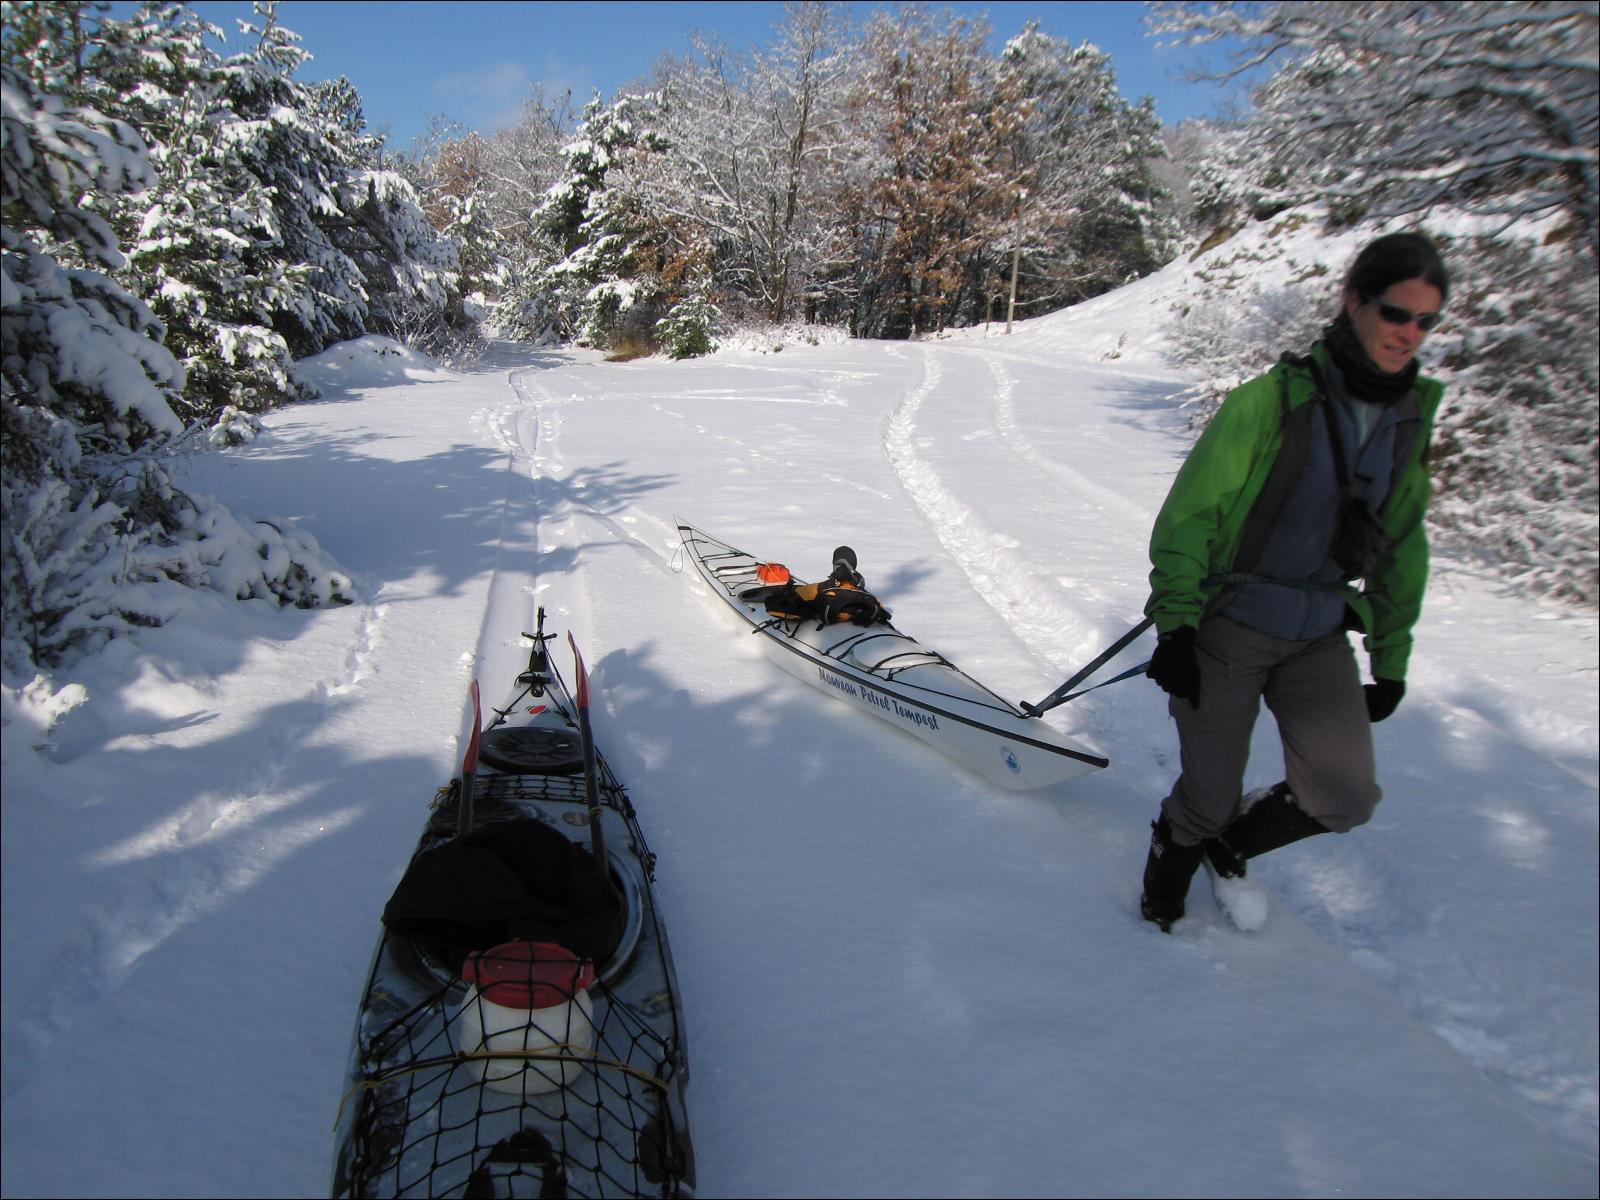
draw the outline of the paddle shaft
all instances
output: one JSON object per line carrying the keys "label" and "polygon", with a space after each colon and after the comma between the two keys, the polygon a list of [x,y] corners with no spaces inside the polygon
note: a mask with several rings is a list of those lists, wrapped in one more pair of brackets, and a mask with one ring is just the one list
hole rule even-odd
{"label": "paddle shaft", "polygon": [[569,630],[568,637],[574,656],[577,687],[576,701],[584,764],[585,790],[591,833],[593,854],[609,878],[609,867],[605,849],[601,807],[599,797],[598,758],[589,715],[589,681],[584,663],[573,636]]}
{"label": "paddle shaft", "polygon": [[481,712],[480,693],[478,681],[474,679],[470,687],[470,695],[472,704],[473,726],[464,758],[460,793],[458,801],[458,825],[456,837],[461,838],[471,831],[474,818],[474,786],[481,740]]}

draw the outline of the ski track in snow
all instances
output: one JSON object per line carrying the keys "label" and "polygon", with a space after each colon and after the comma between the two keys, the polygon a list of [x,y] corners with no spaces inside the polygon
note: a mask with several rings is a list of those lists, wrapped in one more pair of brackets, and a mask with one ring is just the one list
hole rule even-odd
{"label": "ski track in snow", "polygon": [[[558,450],[556,436],[544,433],[546,413],[558,407],[551,393],[538,378],[537,369],[516,373],[512,382],[524,406],[520,411],[529,415],[520,428],[521,448],[534,471],[561,491],[570,510],[565,516],[583,515],[614,535],[620,543],[633,545],[647,562],[669,573],[679,540],[675,525],[651,515],[630,502],[619,504],[615,511],[606,511],[591,501],[581,480],[575,483]],[[697,432],[738,446],[741,461],[761,457],[743,442],[697,424]],[[541,524],[555,514],[540,512],[535,515]],[[657,409],[684,420],[684,416],[656,405]],[[564,535],[571,532],[571,526],[564,524],[560,531]]]}
{"label": "ski track in snow", "polygon": [[388,606],[375,601],[364,606],[338,673],[309,687],[310,706],[290,706],[307,714],[262,730],[263,752],[235,773],[236,783],[226,788],[207,788],[139,834],[104,848],[89,864],[104,869],[165,854],[173,864],[171,870],[147,873],[138,883],[121,888],[112,900],[87,904],[80,926],[55,955],[35,1010],[15,1021],[13,1040],[6,1047],[3,1096],[10,1097],[27,1084],[35,1064],[57,1038],[69,1033],[116,993],[141,959],[183,928],[247,887],[293,849],[341,824],[340,815],[329,813],[307,817],[275,832],[273,859],[233,841],[251,826],[300,802],[306,788],[292,781],[292,764],[309,737],[322,728],[341,700],[355,692],[373,675]]}
{"label": "ski track in snow", "polygon": [[1119,494],[1094,482],[1075,468],[1047,456],[1028,438],[1018,420],[1015,404],[1015,379],[998,357],[989,357],[986,363],[995,378],[994,395],[994,424],[1005,443],[1021,459],[1057,480],[1094,507],[1111,510],[1134,528],[1152,523],[1154,514]]}
{"label": "ski track in snow", "polygon": [[[920,377],[906,390],[888,420],[883,435],[886,454],[906,491],[939,541],[967,577],[973,589],[1030,650],[1057,671],[1069,673],[1082,646],[1095,640],[1095,622],[1086,612],[1059,596],[1059,585],[1047,585],[1022,552],[1019,540],[996,531],[950,489],[920,451],[916,422],[920,409],[939,393],[943,384],[942,351],[918,346]],[[1003,380],[989,391],[997,427],[1014,418],[1009,412],[1010,397]],[[894,346],[887,353],[902,360],[908,352]]]}

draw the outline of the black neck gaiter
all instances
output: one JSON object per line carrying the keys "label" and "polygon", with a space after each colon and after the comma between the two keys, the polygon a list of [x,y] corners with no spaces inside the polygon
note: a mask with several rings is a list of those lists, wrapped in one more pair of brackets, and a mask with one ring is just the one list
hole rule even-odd
{"label": "black neck gaiter", "polygon": [[1395,403],[1410,393],[1419,371],[1419,365],[1415,358],[1400,372],[1390,374],[1378,368],[1359,341],[1348,313],[1342,311],[1337,319],[1326,327],[1323,338],[1331,359],[1342,375],[1350,395],[1370,402]]}

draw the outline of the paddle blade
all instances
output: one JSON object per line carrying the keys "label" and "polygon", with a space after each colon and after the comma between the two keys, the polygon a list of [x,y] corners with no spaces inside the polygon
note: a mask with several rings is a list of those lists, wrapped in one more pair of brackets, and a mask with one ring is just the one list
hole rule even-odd
{"label": "paddle blade", "polygon": [[575,659],[575,672],[577,687],[576,702],[580,711],[586,711],[589,706],[589,683],[585,665],[572,633],[569,630],[568,639]]}
{"label": "paddle blade", "polygon": [[474,774],[477,768],[481,739],[481,710],[479,682],[475,679],[471,683],[470,692],[473,714],[473,724],[464,760],[463,770],[466,775]]}

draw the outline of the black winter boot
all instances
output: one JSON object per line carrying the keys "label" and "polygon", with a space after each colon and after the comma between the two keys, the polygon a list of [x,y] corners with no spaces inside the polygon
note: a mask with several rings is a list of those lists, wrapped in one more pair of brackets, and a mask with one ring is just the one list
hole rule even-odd
{"label": "black winter boot", "polygon": [[1224,879],[1244,879],[1247,873],[1246,857],[1240,853],[1226,839],[1227,835],[1226,830],[1223,835],[1207,840],[1204,844],[1205,856],[1216,875]]}
{"label": "black winter boot", "polygon": [[1141,898],[1141,913],[1144,918],[1159,925],[1164,932],[1170,932],[1171,925],[1185,914],[1185,900],[1191,880],[1205,854],[1205,844],[1186,846],[1173,841],[1171,825],[1164,813],[1152,826],[1153,833],[1143,879],[1143,894]]}
{"label": "black winter boot", "polygon": [[[1280,782],[1228,826],[1219,837],[1206,845],[1219,843],[1222,854],[1238,860],[1239,874],[1243,875],[1243,861],[1311,836],[1328,832],[1327,828],[1306,813],[1296,804],[1287,784]],[[1213,865],[1225,876],[1217,858],[1213,857]]]}

